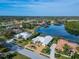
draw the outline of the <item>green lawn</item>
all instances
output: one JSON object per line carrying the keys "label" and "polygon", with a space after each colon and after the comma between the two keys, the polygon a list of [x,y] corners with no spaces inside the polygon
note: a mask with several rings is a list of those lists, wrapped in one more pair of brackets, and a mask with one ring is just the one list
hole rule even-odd
{"label": "green lawn", "polygon": [[4,35],[0,35],[0,39],[6,40],[6,37]]}
{"label": "green lawn", "polygon": [[59,55],[61,54],[55,54],[55,57],[58,59],[71,59],[66,57]]}
{"label": "green lawn", "polygon": [[18,41],[17,39],[16,43],[22,45],[20,46],[24,46],[31,42],[31,40],[24,40]]}
{"label": "green lawn", "polygon": [[59,59],[71,59],[69,58],[64,57],[60,56],[62,57],[56,58]]}
{"label": "green lawn", "polygon": [[14,57],[12,58],[15,59],[32,59],[30,58],[20,54],[18,54]]}

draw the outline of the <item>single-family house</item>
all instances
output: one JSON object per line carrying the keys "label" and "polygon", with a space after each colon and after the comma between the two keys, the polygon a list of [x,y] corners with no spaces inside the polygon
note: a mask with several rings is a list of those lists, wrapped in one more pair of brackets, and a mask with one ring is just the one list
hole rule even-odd
{"label": "single-family house", "polygon": [[44,46],[48,45],[48,44],[53,38],[54,37],[50,36],[46,35],[48,36],[37,36],[37,37],[32,39],[33,43],[38,43],[38,42],[42,44]]}
{"label": "single-family house", "polygon": [[27,32],[24,32],[20,33],[16,35],[15,34],[15,38],[18,38],[16,39],[21,38],[26,39],[32,35],[32,34]]}
{"label": "single-family house", "polygon": [[77,48],[78,44],[71,42],[68,41],[64,39],[59,39],[57,43],[56,49],[63,51],[64,49],[62,48],[66,45],[68,45],[72,50],[74,53],[76,50],[76,46]]}

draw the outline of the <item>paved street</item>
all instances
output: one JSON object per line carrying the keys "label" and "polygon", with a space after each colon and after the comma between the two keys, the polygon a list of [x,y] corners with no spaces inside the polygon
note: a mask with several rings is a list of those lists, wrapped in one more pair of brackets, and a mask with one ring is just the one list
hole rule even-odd
{"label": "paved street", "polygon": [[49,59],[49,58],[36,53],[26,49],[15,44],[14,44],[10,42],[14,40],[11,39],[10,41],[6,41],[8,42],[10,46],[9,47],[11,50],[16,51],[21,54],[29,57],[32,59]]}
{"label": "paved street", "polygon": [[30,57],[32,59],[50,59],[46,57],[45,57],[34,52],[30,51],[26,49],[21,49],[17,50],[17,52],[23,55]]}

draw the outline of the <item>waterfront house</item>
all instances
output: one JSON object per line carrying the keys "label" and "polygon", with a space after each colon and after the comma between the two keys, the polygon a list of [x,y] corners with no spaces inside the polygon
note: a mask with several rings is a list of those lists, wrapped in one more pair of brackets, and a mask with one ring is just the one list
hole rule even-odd
{"label": "waterfront house", "polygon": [[42,45],[45,46],[49,44],[49,43],[53,38],[52,37],[47,35],[48,36],[37,36],[37,37],[32,39],[33,43],[37,43]]}

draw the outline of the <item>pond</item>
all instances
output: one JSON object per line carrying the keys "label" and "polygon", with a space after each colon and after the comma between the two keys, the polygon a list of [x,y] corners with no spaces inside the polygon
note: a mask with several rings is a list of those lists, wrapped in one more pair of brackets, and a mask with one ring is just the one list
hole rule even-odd
{"label": "pond", "polygon": [[79,36],[76,36],[67,32],[64,25],[63,24],[61,25],[53,25],[53,24],[47,27],[48,28],[42,27],[38,27],[40,28],[36,29],[36,33],[37,32],[44,34],[53,36],[57,36],[65,38],[70,41],[76,42],[79,43]]}

